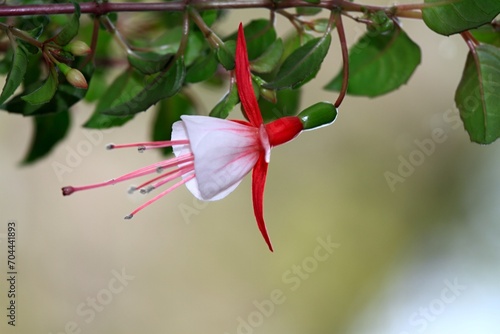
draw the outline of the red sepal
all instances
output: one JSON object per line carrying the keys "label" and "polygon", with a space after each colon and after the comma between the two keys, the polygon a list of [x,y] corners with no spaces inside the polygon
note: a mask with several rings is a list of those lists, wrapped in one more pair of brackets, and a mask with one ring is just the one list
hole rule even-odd
{"label": "red sepal", "polygon": [[253,170],[252,179],[252,196],[253,202],[254,212],[258,227],[268,246],[271,251],[273,251],[273,249],[266,227],[263,215],[263,209],[264,191],[268,167],[268,164],[265,160],[265,153],[261,152],[258,160]]}
{"label": "red sepal", "polygon": [[263,124],[263,120],[253,88],[250,69],[244,32],[242,24],[240,23],[238,31],[235,59],[235,71],[237,88],[243,111],[252,125],[258,127]]}

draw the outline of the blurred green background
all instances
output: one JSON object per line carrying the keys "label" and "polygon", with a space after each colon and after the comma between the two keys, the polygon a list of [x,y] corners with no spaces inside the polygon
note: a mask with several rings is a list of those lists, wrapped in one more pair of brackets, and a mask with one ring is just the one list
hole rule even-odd
{"label": "blurred green background", "polygon": [[[423,61],[407,86],[378,99],[347,97],[334,124],[316,131],[306,132],[295,140],[273,150],[265,195],[265,215],[275,252],[270,254],[257,228],[253,216],[249,177],[226,199],[209,204],[196,201],[184,186],[128,221],[122,218],[146,200],[144,196],[127,195],[128,183],[62,198],[60,187],[103,181],[161,159],[157,151],[137,154],[135,150],[105,151],[105,144],[140,141],[149,138],[150,113],[142,113],[124,127],[104,132],[82,130],[80,126],[89,116],[93,107],[79,103],[71,112],[74,119],[70,135],[48,158],[29,167],[18,166],[30,142],[31,122],[16,115],[0,113],[1,186],[0,191],[0,240],[2,277],[6,277],[6,226],[9,219],[17,222],[18,307],[16,328],[6,325],[7,286],[2,278],[0,333],[238,333],[353,333],[357,334],[460,333],[494,333],[500,328],[499,247],[500,148],[498,143],[485,147],[470,143],[454,109],[453,94],[459,81],[467,50],[460,37],[441,37],[429,31],[421,21],[402,21],[410,37],[422,47]],[[306,86],[302,107],[323,100],[335,101],[337,94],[320,89],[337,73],[341,59],[336,38],[317,78]],[[433,143],[435,151],[418,161],[419,165],[391,189],[386,179],[386,172],[397,173],[402,159],[417,158],[419,149],[415,141],[429,143],[436,128],[444,131],[443,143]],[[267,10],[237,11],[216,28],[233,30],[239,20],[268,16]],[[199,95],[206,114],[224,93],[199,85],[192,87]],[[66,164],[72,151],[87,149],[87,154],[71,166],[71,172],[59,176],[54,171],[54,163]],[[351,45],[362,35],[364,28],[346,20],[348,39]],[[279,17],[279,32],[284,33],[290,25]]]}

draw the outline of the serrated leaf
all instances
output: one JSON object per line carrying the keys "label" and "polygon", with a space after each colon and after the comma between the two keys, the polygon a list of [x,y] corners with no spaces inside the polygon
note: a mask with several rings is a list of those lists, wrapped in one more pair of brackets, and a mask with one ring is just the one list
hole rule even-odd
{"label": "serrated leaf", "polygon": [[104,95],[100,98],[95,110],[89,119],[82,125],[87,128],[100,129],[121,126],[133,118],[133,115],[124,117],[120,116],[113,116],[102,114],[102,112],[118,105],[125,103],[133,98],[137,92],[144,88],[145,81],[145,77],[131,68],[129,68],[117,77],[115,79],[105,91]]}
{"label": "serrated leaf", "polygon": [[153,74],[159,72],[164,69],[167,65],[173,58],[174,54],[168,54],[162,55],[152,52],[136,52],[133,54],[129,54],[127,58],[131,66],[132,66],[141,72],[145,74]]}
{"label": "serrated leaf", "polygon": [[204,81],[210,79],[215,73],[218,67],[218,63],[216,58],[215,51],[211,51],[206,55],[202,55],[194,62],[192,66],[187,69],[185,82],[190,83],[194,83]]}
{"label": "serrated leaf", "polygon": [[328,51],[331,41],[331,36],[328,34],[325,36],[313,39],[297,49],[284,61],[273,81],[263,86],[269,89],[297,88],[311,79],[316,75]]}
{"label": "serrated leaf", "polygon": [[102,114],[118,116],[128,116],[133,115],[139,112],[144,111],[162,99],[172,96],[178,92],[182,86],[184,82],[186,72],[183,59],[179,58],[171,67],[169,70],[150,77],[145,87],[141,90],[130,100],[102,111]]}
{"label": "serrated leaf", "polygon": [[489,45],[481,45],[476,47],[477,62],[473,55],[469,52],[462,77],[457,89],[455,97],[455,101],[458,108],[466,130],[470,137],[471,141],[483,144],[489,144],[496,140],[500,135],[500,48]]}
{"label": "serrated leaf", "polygon": [[70,118],[68,110],[53,114],[37,116],[33,118],[34,126],[34,133],[29,150],[22,162],[22,164],[30,164],[40,159],[48,154],[53,149],[55,145],[65,137],[70,125]]}
{"label": "serrated leaf", "polygon": [[[350,49],[349,56],[349,77],[348,94],[373,97],[385,94],[398,88],[407,82],[421,61],[421,54],[419,46],[412,41],[402,29],[396,29],[389,33],[367,33]],[[341,89],[343,77],[343,71],[339,71],[341,72],[329,83],[325,87],[325,89],[338,91]]]}
{"label": "serrated leaf", "polygon": [[28,58],[25,49],[21,46],[18,45],[15,50],[13,54],[12,62],[12,66],[10,71],[6,79],[6,82],[0,96],[0,104],[4,103],[10,96],[12,96],[23,80],[28,64]]}
{"label": "serrated leaf", "polygon": [[53,41],[57,44],[63,46],[67,44],[78,34],[79,28],[80,11],[80,7],[77,2],[73,2],[75,10],[70,19],[67,23],[58,34],[54,37]]}
{"label": "serrated leaf", "polygon": [[439,0],[424,0],[425,4],[431,5],[435,4],[434,6],[424,7],[422,11],[424,22],[429,28],[438,33],[444,35],[450,35],[481,26],[492,21],[500,12],[500,1],[496,0],[451,0],[447,1]]}
{"label": "serrated leaf", "polygon": [[500,28],[499,26],[495,26],[495,27],[491,24],[487,24],[475,29],[474,29],[470,31],[476,40],[480,41],[479,42],[488,44],[500,47]]}
{"label": "serrated leaf", "polygon": [[268,73],[272,72],[279,63],[284,51],[284,47],[283,42],[279,37],[261,56],[254,60],[250,64],[251,70],[260,73]]}
{"label": "serrated leaf", "polygon": [[260,99],[258,102],[263,118],[266,123],[279,118],[287,116],[291,116],[296,115],[299,110],[300,103],[301,99],[301,89],[285,89],[277,91],[277,103],[272,103],[264,99]]}
{"label": "serrated leaf", "polygon": [[217,104],[210,113],[210,116],[224,119],[228,117],[229,114],[240,100],[239,99],[238,93],[236,85],[233,85],[229,91]]}
{"label": "serrated leaf", "polygon": [[58,75],[56,70],[54,66],[50,68],[49,74],[47,78],[41,85],[41,86],[32,92],[20,97],[25,101],[32,105],[37,105],[46,103],[50,101],[53,97],[56,92],[58,85]]}
{"label": "serrated leaf", "polygon": [[[196,110],[193,101],[185,95],[180,93],[163,100],[159,103],[153,123],[152,140],[155,141],[166,141],[171,139],[172,125],[176,122],[180,120],[182,115],[196,115]],[[172,151],[171,147],[161,148],[163,155],[169,155]]]}

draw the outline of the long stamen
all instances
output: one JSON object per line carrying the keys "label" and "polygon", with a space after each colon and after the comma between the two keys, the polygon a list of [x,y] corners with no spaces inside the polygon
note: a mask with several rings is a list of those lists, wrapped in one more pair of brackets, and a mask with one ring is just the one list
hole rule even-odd
{"label": "long stamen", "polygon": [[136,214],[140,211],[159,199],[166,195],[180,186],[193,179],[196,176],[193,174],[183,179],[169,188],[159,194],[150,200],[140,206],[133,211],[128,215],[123,218],[127,219],[131,219]]}
{"label": "long stamen", "polygon": [[189,144],[189,140],[176,140],[172,141],[163,141],[147,142],[143,142],[123,144],[108,144],[106,147],[108,150],[124,148],[138,147],[140,149],[155,148],[159,148],[175,146],[180,145],[185,145]]}
{"label": "long stamen", "polygon": [[175,166],[179,164],[192,162],[194,158],[193,154],[189,153],[181,156],[164,161],[152,164],[148,166],[144,167],[132,172],[110,180],[104,182],[83,186],[75,187],[71,186],[67,186],[62,188],[62,192],[64,196],[68,196],[77,191],[92,189],[106,186],[111,185],[138,177],[153,173],[163,169]]}
{"label": "long stamen", "polygon": [[159,181],[150,186],[146,189],[141,189],[141,193],[148,193],[157,188],[173,180],[194,170],[194,164],[190,164],[182,167],[177,172],[170,175],[162,175],[165,177],[161,178],[156,178],[154,179],[159,179]]}
{"label": "long stamen", "polygon": [[[130,189],[130,193],[140,189],[140,193],[147,193],[161,185],[185,174],[193,169],[193,163],[190,163],[178,168],[170,171],[164,174],[158,176]],[[151,187],[145,188],[144,187],[156,181],[160,180],[169,178],[169,181],[166,181],[158,185],[159,182]],[[177,175],[174,177],[169,177],[172,175]]]}

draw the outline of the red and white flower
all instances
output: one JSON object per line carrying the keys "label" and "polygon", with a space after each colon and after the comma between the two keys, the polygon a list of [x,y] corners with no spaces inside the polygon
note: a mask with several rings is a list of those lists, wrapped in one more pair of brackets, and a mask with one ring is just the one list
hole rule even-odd
{"label": "red and white flower", "polygon": [[263,217],[263,197],[271,148],[289,141],[297,136],[304,128],[302,119],[298,117],[286,117],[264,124],[253,88],[243,28],[240,24],[238,33],[235,64],[235,77],[243,112],[248,121],[227,120],[204,116],[191,116],[185,115],[173,125],[171,141],[138,143],[121,145],[108,145],[109,149],[116,148],[137,147],[141,150],[165,147],[172,147],[175,157],[142,168],[106,182],[78,187],[67,186],[62,189],[64,195],[69,195],[77,191],[106,186],[150,174],[159,173],[160,175],[132,189],[147,193],[167,183],[178,181],[165,190],[136,209],[125,218],[132,218],[136,213],[183,184],[200,200],[211,201],[222,199],[234,190],[248,173],[252,170],[252,196],[254,212],[258,227],[270,250],[273,250]]}

